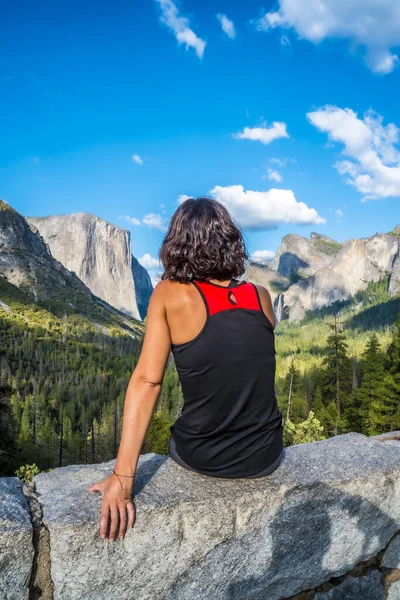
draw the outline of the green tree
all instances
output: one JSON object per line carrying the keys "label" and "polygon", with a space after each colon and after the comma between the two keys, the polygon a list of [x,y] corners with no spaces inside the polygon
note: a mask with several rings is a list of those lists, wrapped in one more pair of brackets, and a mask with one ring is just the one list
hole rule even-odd
{"label": "green tree", "polygon": [[[336,435],[345,431],[345,423],[342,413],[344,407],[352,389],[352,367],[351,362],[347,354],[348,344],[344,332],[339,329],[337,322],[336,313],[334,316],[334,323],[329,325],[332,331],[327,340],[327,344],[326,353],[322,361],[324,369],[322,376],[321,387],[326,407],[329,408],[329,414],[334,420],[329,426],[328,432]],[[334,403],[334,410],[329,406]]]}
{"label": "green tree", "polygon": [[374,435],[395,430],[400,428],[400,313],[399,313],[393,330],[392,339],[387,349],[386,368],[383,384],[379,389],[381,392],[374,397],[369,409],[367,431],[369,435]]}
{"label": "green tree", "polygon": [[360,431],[367,434],[371,429],[370,415],[372,405],[377,406],[379,403],[384,402],[384,376],[385,372],[384,365],[384,356],[376,334],[374,332],[368,341],[362,357],[361,370],[361,382],[359,387],[353,391],[352,398],[353,401],[348,403],[346,410],[346,417],[350,428],[356,431]]}
{"label": "green tree", "polygon": [[154,412],[150,423],[143,446],[143,452],[153,452],[161,454],[168,454],[168,449],[170,434],[170,428],[171,422],[167,412],[165,410]]}
{"label": "green tree", "polygon": [[296,422],[301,421],[307,417],[308,411],[308,407],[305,395],[303,391],[302,380],[300,372],[298,369],[294,358],[292,358],[289,367],[285,380],[286,398],[282,404],[282,408],[286,413],[286,419]]}
{"label": "green tree", "polygon": [[308,417],[306,420],[296,424],[289,420],[285,420],[284,435],[284,442],[286,446],[291,445],[295,445],[307,442],[313,442],[325,439],[324,431],[323,427],[312,411],[311,410]]}

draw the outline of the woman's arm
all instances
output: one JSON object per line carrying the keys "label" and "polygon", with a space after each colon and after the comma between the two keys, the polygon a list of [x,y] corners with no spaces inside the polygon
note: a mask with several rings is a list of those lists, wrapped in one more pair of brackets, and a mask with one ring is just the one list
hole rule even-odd
{"label": "woman's arm", "polygon": [[268,289],[261,285],[257,284],[257,288],[259,293],[261,304],[264,312],[272,323],[274,330],[276,325],[275,321],[275,317],[273,307],[272,300]]}
{"label": "woman's arm", "polygon": [[134,519],[134,508],[131,502],[135,474],[139,457],[147,431],[161,387],[166,364],[169,355],[171,344],[170,333],[166,317],[165,302],[165,286],[167,282],[161,282],[156,286],[151,297],[148,309],[146,330],[142,349],[138,363],[130,379],[127,389],[124,406],[122,435],[115,465],[115,472],[123,477],[118,477],[114,474],[105,480],[89,487],[88,491],[102,491],[100,534],[102,538],[106,537],[110,513],[111,523],[109,536],[111,540],[115,539],[119,524],[119,537],[123,539],[127,526],[132,527]]}

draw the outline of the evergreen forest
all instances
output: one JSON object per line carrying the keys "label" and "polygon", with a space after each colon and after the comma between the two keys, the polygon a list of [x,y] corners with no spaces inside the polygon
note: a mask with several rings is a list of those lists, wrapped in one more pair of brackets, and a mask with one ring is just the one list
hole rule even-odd
{"label": "evergreen forest", "polygon": [[[70,464],[105,462],[115,457],[118,449],[126,387],[139,357],[143,335],[139,327],[135,336],[116,327],[105,331],[81,314],[47,303],[34,302],[30,295],[0,277],[0,475],[13,475],[20,466],[36,464],[40,471]],[[384,278],[347,300],[316,311],[309,311],[301,322],[282,321],[275,329],[276,359],[276,395],[285,420],[285,444],[330,437],[351,431],[374,435],[400,429],[400,297],[388,296],[388,279]],[[171,425],[180,414],[183,399],[172,357],[168,362],[160,395],[141,452],[167,453]]]}

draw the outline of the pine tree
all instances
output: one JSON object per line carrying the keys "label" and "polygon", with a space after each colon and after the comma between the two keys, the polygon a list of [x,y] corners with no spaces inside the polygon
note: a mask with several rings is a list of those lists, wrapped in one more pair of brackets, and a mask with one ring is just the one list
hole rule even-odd
{"label": "pine tree", "polygon": [[388,348],[386,356],[386,364],[387,370],[385,373],[383,383],[380,388],[380,393],[375,397],[371,403],[368,415],[367,431],[369,435],[374,435],[399,429],[400,427],[400,326],[400,313],[397,318],[393,332],[392,340]]}
{"label": "pine tree", "polygon": [[285,394],[286,398],[284,402],[282,402],[282,409],[286,411],[286,419],[298,422],[307,418],[308,412],[308,405],[306,395],[303,390],[303,384],[301,375],[296,365],[294,357],[292,358],[285,380]]}
{"label": "pine tree", "polygon": [[[351,362],[347,354],[348,346],[344,332],[339,330],[335,313],[334,324],[330,324],[332,332],[328,337],[326,355],[322,361],[324,369],[322,378],[321,387],[326,406],[329,407],[328,413],[331,419],[334,418],[335,422],[330,425],[331,432],[335,435],[345,430],[345,423],[343,417],[342,412],[352,388],[352,367]],[[334,410],[329,406],[334,403]]]}
{"label": "pine tree", "polygon": [[6,475],[7,465],[12,464],[15,468],[18,455],[17,448],[15,443],[16,427],[10,402],[11,391],[11,387],[5,383],[5,378],[0,386],[0,476]]}
{"label": "pine tree", "polygon": [[19,442],[25,449],[28,448],[30,449],[32,445],[32,436],[31,413],[32,395],[28,395],[23,403],[23,409],[21,419],[19,435]]}
{"label": "pine tree", "polygon": [[354,393],[352,397],[356,399],[351,407],[350,404],[346,414],[350,425],[354,425],[354,429],[361,426],[362,433],[367,433],[371,430],[370,415],[371,405],[377,406],[384,401],[384,390],[383,386],[384,378],[384,357],[376,333],[373,333],[368,341],[362,357],[361,376],[361,383],[358,389]]}

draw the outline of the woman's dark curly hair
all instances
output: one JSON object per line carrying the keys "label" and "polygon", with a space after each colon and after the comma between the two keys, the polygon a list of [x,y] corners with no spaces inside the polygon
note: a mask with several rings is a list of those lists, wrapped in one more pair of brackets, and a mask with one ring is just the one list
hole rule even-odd
{"label": "woman's dark curly hair", "polygon": [[226,208],[219,202],[210,198],[202,197],[197,199],[191,198],[184,201],[173,214],[165,237],[160,250],[160,257],[164,270],[161,279],[166,279],[183,283],[188,283],[194,279],[203,280],[211,279],[224,280],[235,278],[243,274],[245,270],[245,262],[248,256],[241,230],[234,222]]}

